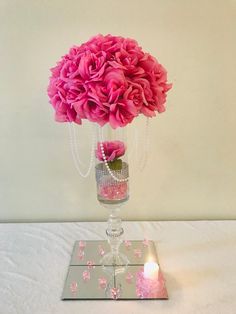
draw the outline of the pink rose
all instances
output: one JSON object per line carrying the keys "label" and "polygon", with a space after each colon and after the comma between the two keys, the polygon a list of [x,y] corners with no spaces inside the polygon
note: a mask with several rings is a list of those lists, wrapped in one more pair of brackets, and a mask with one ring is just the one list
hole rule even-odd
{"label": "pink rose", "polygon": [[95,54],[88,51],[80,58],[78,66],[78,71],[83,80],[93,80],[91,81],[97,80],[101,80],[101,78],[104,72],[106,64],[105,65],[106,54],[105,52],[101,52],[99,56],[99,54]]}
{"label": "pink rose", "polygon": [[123,127],[132,122],[132,121],[138,114],[137,108],[136,108],[134,103],[130,100],[120,100],[119,102],[112,104],[111,104],[110,108],[109,121],[112,128]]}
{"label": "pink rose", "polygon": [[[126,149],[124,143],[121,141],[117,140],[115,141],[105,141],[104,140],[103,145],[105,156],[107,161],[112,161],[124,155]],[[101,150],[100,142],[97,143],[97,148],[95,152],[96,158],[100,160],[100,161],[104,161]]]}
{"label": "pink rose", "polygon": [[122,97],[123,94],[127,88],[127,84],[128,85],[124,74],[122,70],[118,69],[108,68],[108,69],[105,75],[104,80],[106,87],[108,98],[108,102],[112,104],[118,102],[119,98]]}

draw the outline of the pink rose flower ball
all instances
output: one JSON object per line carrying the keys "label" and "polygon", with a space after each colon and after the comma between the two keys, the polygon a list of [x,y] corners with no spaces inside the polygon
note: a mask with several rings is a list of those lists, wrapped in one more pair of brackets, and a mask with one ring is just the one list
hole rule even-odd
{"label": "pink rose flower ball", "polygon": [[51,69],[51,75],[48,88],[48,94],[50,102],[55,110],[55,119],[59,122],[74,122],[81,125],[83,119],[98,123],[101,127],[109,122],[112,128],[124,127],[140,114],[150,117],[154,116],[158,113],[165,111],[166,94],[172,85],[167,83],[167,73],[163,66],[151,55],[142,51],[142,49],[135,40],[118,36],[106,35],[97,35],[82,45],[72,47],[67,54],[62,57],[55,67]]}
{"label": "pink rose flower ball", "polygon": [[[125,145],[122,141],[117,140],[115,141],[106,141],[102,142],[105,156],[107,161],[112,161],[124,155],[126,150]],[[105,161],[103,159],[100,142],[97,143],[97,148],[95,151],[96,158],[101,161]]]}

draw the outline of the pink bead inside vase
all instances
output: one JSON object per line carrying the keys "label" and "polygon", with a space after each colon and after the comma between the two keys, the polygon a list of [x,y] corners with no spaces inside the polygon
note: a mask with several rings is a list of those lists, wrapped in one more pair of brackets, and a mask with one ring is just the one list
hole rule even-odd
{"label": "pink bead inside vase", "polygon": [[125,199],[127,198],[128,186],[127,182],[117,182],[114,184],[107,184],[103,182],[100,184],[99,185],[98,189],[98,193],[103,199],[112,200],[118,200]]}
{"label": "pink bead inside vase", "polygon": [[129,175],[129,170],[128,163],[121,160],[117,161],[112,162],[118,162],[118,169],[113,169],[106,163],[98,163],[96,166],[96,174],[97,188],[98,200],[103,203],[111,202],[112,203],[121,203],[129,199],[129,185],[127,179]]}

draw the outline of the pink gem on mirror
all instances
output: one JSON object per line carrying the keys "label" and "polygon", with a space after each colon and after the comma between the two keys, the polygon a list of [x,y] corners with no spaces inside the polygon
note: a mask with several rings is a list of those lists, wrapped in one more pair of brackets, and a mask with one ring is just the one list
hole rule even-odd
{"label": "pink gem on mirror", "polygon": [[100,256],[104,256],[105,252],[105,251],[101,245],[98,246],[98,251]]}
{"label": "pink gem on mirror", "polygon": [[83,241],[79,241],[79,247],[81,250],[85,250],[84,249],[86,245],[87,244]]}
{"label": "pink gem on mirror", "polygon": [[131,241],[127,240],[126,241],[125,239],[124,244],[127,250],[128,249],[129,250],[132,245]]}
{"label": "pink gem on mirror", "polygon": [[74,282],[71,282],[70,286],[70,290],[72,294],[75,294],[78,290],[78,285],[76,281],[72,281]]}
{"label": "pink gem on mirror", "polygon": [[83,276],[83,280],[86,282],[90,280],[90,272],[86,270],[85,270],[82,275]]}
{"label": "pink gem on mirror", "polygon": [[138,272],[136,276],[136,294],[139,298],[143,299],[144,298],[163,298],[163,299],[167,298],[167,291],[166,291],[164,278],[161,272],[159,272],[159,276],[156,278],[145,278],[144,274],[144,270],[142,267]]}
{"label": "pink gem on mirror", "polygon": [[80,261],[81,260],[83,259],[85,254],[83,250],[79,249],[77,253],[77,257]]}
{"label": "pink gem on mirror", "polygon": [[90,269],[94,269],[95,268],[95,264],[94,261],[93,261],[89,260],[91,261],[87,261],[87,267],[90,271]]}
{"label": "pink gem on mirror", "polygon": [[115,300],[119,298],[120,296],[120,289],[118,288],[111,288],[110,292],[111,298]]}
{"label": "pink gem on mirror", "polygon": [[143,241],[143,245],[144,247],[148,247],[149,245],[149,240],[148,239],[144,239]]}
{"label": "pink gem on mirror", "polygon": [[126,276],[126,282],[129,284],[131,284],[134,276],[129,272]]}
{"label": "pink gem on mirror", "polygon": [[107,285],[107,279],[104,277],[102,277],[98,279],[99,286],[101,289],[105,289]]}
{"label": "pink gem on mirror", "polygon": [[139,249],[134,249],[134,254],[136,258],[141,258],[142,255],[142,251]]}

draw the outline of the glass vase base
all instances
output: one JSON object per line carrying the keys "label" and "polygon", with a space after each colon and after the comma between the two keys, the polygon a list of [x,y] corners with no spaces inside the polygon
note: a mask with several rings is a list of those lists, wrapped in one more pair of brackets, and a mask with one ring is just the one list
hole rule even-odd
{"label": "glass vase base", "polygon": [[129,261],[126,255],[121,253],[115,254],[111,252],[103,256],[103,257],[100,261],[101,264],[104,270],[105,271],[109,273],[114,273],[114,265],[115,267],[115,275],[122,273],[126,271],[129,264]]}

